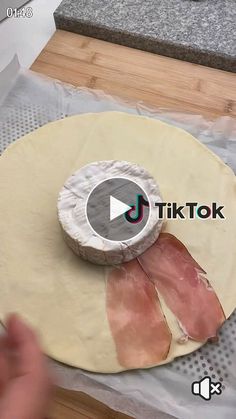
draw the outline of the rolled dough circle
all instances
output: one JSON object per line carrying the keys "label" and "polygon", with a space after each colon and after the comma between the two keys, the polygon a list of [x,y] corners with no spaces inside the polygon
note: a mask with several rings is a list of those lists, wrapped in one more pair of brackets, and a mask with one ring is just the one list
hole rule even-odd
{"label": "rolled dough circle", "polygon": [[[158,181],[164,202],[193,202],[208,203],[216,201],[224,206],[225,220],[167,220],[163,229],[177,236],[188,249],[192,256],[204,269],[219,298],[227,318],[236,307],[236,291],[235,287],[236,261],[233,253],[236,246],[236,182],[232,170],[210,151],[185,131],[153,119],[116,112],[109,112],[76,116],[49,124],[17,141],[5,151],[0,160],[0,315],[2,322],[8,312],[18,312],[40,332],[46,353],[57,360],[76,367],[98,372],[116,372],[124,370],[117,360],[116,350],[106,313],[106,279],[109,268],[90,264],[75,255],[63,240],[57,216],[57,197],[67,178],[80,168],[92,162],[102,160],[125,160],[141,165]],[[201,344],[190,340],[184,344],[179,343],[181,331],[175,318],[161,299],[162,307],[173,336],[171,347],[166,362],[197,349]]]}
{"label": "rolled dough circle", "polygon": [[[65,240],[76,254],[91,262],[103,265],[121,264],[137,257],[150,247],[158,238],[163,221],[155,210],[154,204],[162,202],[159,189],[156,182],[145,169],[136,164],[123,161],[110,160],[93,162],[81,168],[68,179],[59,194],[58,203],[58,213],[60,222]],[[128,224],[121,215],[110,222],[110,197],[117,199],[122,203],[130,203],[138,193],[145,194],[145,198],[149,203],[149,207],[145,209],[145,218],[138,224]],[[99,226],[104,235],[97,233],[90,223],[88,206],[91,206],[93,222]],[[95,190],[95,198],[91,201],[90,196]],[[106,239],[111,236],[120,240]]]}

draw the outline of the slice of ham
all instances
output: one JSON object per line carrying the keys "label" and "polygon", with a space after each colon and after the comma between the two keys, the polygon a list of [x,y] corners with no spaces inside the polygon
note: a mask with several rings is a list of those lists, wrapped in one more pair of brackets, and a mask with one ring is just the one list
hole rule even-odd
{"label": "slice of ham", "polygon": [[146,367],[155,365],[166,359],[169,351],[171,340],[171,334],[161,309],[157,294],[155,287],[143,271],[136,259],[112,270],[109,274],[107,282],[107,313],[112,335],[114,339],[116,347],[118,360],[121,366],[128,369]]}
{"label": "slice of ham", "polygon": [[168,233],[161,233],[157,241],[143,254],[138,259],[140,264],[147,275],[156,287],[158,291],[163,297],[166,303],[178,320],[183,330],[188,336],[194,340],[202,342],[217,336],[217,332],[219,328],[225,320],[225,315],[216,294],[204,275],[205,272],[192,257],[184,245],[174,236]]}

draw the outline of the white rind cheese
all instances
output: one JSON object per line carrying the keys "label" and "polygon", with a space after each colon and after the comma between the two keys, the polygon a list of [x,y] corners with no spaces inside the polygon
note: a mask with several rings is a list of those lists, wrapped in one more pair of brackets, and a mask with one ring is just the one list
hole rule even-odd
{"label": "white rind cheese", "polygon": [[[157,240],[162,226],[162,220],[158,218],[158,212],[154,206],[155,202],[162,202],[160,194],[159,188],[154,179],[146,170],[139,165],[123,161],[101,161],[92,163],[85,166],[72,175],[66,182],[59,195],[58,202],[58,215],[64,237],[67,243],[75,253],[84,259],[97,264],[104,265],[111,265],[118,264],[132,260],[141,254]],[[90,195],[94,188],[100,183],[110,178],[126,178],[138,184],[145,192],[149,200],[150,210],[148,221],[142,231],[133,238],[123,241],[113,241],[105,239],[96,233],[88,221],[86,210],[87,202]]]}

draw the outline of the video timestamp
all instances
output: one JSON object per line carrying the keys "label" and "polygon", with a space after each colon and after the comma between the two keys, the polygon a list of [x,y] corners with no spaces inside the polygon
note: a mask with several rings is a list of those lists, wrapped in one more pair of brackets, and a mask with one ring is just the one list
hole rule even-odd
{"label": "video timestamp", "polygon": [[29,18],[33,17],[33,11],[32,7],[24,7],[20,9],[10,7],[6,9],[6,17],[11,18]]}

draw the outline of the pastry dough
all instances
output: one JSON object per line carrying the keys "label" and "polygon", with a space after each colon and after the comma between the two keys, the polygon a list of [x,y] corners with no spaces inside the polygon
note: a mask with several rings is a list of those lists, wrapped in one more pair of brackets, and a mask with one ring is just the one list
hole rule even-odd
{"label": "pastry dough", "polygon": [[[149,118],[114,112],[75,116],[49,124],[22,138],[7,149],[0,159],[0,304],[0,316],[3,321],[8,312],[18,312],[40,331],[46,353],[55,359],[73,366],[99,372],[117,372],[123,369],[118,361],[106,314],[106,279],[109,267],[96,266],[86,262],[75,255],[63,240],[57,216],[57,197],[66,179],[77,170],[88,163],[99,160],[127,160],[141,165],[156,179],[161,189],[164,202],[176,202],[180,204],[191,201],[206,204],[216,201],[224,206],[225,219],[167,220],[164,230],[173,234],[185,244],[192,256],[207,273],[207,277],[217,294],[227,318],[236,307],[236,287],[235,283],[236,267],[235,251],[236,245],[236,183],[234,174],[221,160],[189,134],[183,130]],[[166,362],[197,349],[201,344],[191,341],[180,344],[181,331],[175,318],[161,298],[161,303],[173,337],[170,351]]]}

